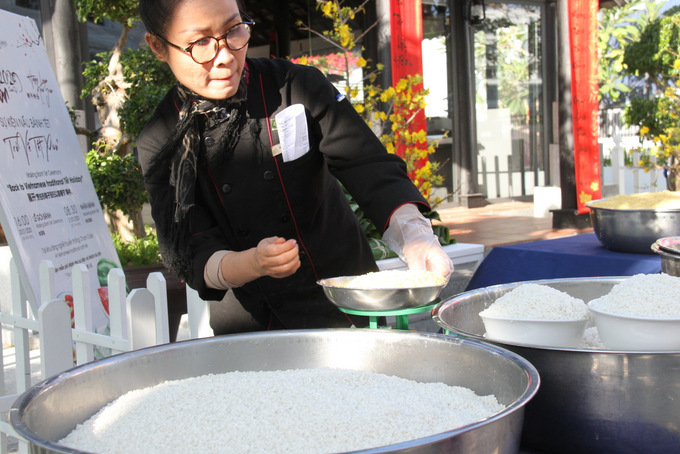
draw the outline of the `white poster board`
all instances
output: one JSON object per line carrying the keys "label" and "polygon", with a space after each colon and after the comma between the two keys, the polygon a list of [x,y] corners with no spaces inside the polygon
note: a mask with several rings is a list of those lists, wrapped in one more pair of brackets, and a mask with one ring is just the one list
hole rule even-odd
{"label": "white poster board", "polygon": [[19,270],[23,285],[35,316],[37,309],[51,295],[40,295],[38,266],[42,260],[50,260],[55,266],[55,288],[57,295],[68,301],[71,290],[71,272],[74,265],[83,264],[91,271],[92,315],[93,328],[101,332],[108,327],[105,307],[108,303],[107,293],[104,289],[106,274],[112,265],[120,265],[112,240],[79,143],[37,27],[32,19],[0,10],[0,222]]}

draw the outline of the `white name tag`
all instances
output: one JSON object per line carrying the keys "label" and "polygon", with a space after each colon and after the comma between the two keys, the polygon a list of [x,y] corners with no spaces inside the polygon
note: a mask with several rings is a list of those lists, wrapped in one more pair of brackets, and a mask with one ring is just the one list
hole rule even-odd
{"label": "white name tag", "polygon": [[[280,112],[275,117],[280,142],[281,152],[284,162],[288,162],[299,158],[310,150],[309,142],[308,131],[304,106],[301,104],[294,104]],[[277,154],[273,147],[272,154]]]}

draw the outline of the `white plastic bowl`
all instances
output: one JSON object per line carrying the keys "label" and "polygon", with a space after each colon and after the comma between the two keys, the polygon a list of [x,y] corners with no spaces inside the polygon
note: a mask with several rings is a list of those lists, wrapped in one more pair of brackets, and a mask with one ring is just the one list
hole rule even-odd
{"label": "white plastic bowl", "polygon": [[491,340],[513,344],[528,345],[545,347],[574,348],[580,347],[583,340],[584,333],[588,320],[552,320],[530,319],[516,319],[493,317],[480,314],[486,330],[486,337]]}
{"label": "white plastic bowl", "polygon": [[605,347],[612,350],[629,351],[680,351],[680,318],[671,319],[649,318],[638,317],[604,312],[594,308],[589,302],[588,306],[593,316],[601,340]]}

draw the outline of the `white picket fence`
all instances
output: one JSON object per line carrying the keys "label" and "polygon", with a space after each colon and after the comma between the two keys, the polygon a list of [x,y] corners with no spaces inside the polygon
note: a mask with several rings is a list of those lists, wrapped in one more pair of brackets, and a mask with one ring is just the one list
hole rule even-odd
{"label": "white picket fence", "polygon": [[[64,300],[55,298],[54,283],[54,267],[48,260],[40,264],[40,294],[49,296],[40,306],[36,314],[32,314],[13,258],[10,263],[11,311],[0,312],[0,324],[13,328],[14,368],[14,380],[7,376],[4,355],[0,355],[0,411],[3,416],[0,421],[0,453],[14,452],[14,447],[21,453],[28,453],[28,445],[12,428],[8,420],[8,412],[18,396],[39,381],[51,377],[75,366],[95,360],[95,349],[106,356],[169,342],[166,281],[161,272],[150,273],[146,282],[146,288],[134,289],[127,295],[125,275],[121,269],[112,269],[108,275],[109,307],[109,333],[97,333],[90,329],[90,283],[87,266],[77,265],[72,270],[73,308],[73,325],[71,315],[71,309]],[[187,287],[187,298],[189,333],[190,338],[204,337],[209,335],[207,303],[199,298],[195,291]],[[31,371],[30,334],[38,334],[40,372],[38,378]],[[12,380],[15,384],[14,389],[7,384]],[[10,347],[3,342],[3,349]]]}
{"label": "white picket fence", "polygon": [[[608,188],[613,194],[608,195],[629,194],[643,192],[657,192],[666,189],[667,182],[661,169],[653,169],[646,171],[637,165],[629,166],[625,164],[626,154],[641,145],[638,136],[618,136],[606,137],[599,140],[602,157],[609,159],[610,165],[602,167],[602,182],[603,188]],[[631,162],[635,163],[639,162],[640,152],[632,151],[630,155]],[[642,146],[652,146],[646,143]]]}

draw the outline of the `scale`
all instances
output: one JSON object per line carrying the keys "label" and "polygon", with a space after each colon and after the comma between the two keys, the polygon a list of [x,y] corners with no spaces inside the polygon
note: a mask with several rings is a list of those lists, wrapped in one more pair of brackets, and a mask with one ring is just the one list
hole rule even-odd
{"label": "scale", "polygon": [[369,317],[369,328],[378,328],[378,318],[392,316],[396,318],[396,329],[403,330],[409,330],[409,315],[430,311],[440,302],[439,295],[446,285],[408,288],[386,288],[376,289],[350,288],[346,286],[357,276],[346,276],[319,280],[317,284],[321,285],[327,298],[337,306],[340,311],[352,315]]}
{"label": "scale", "polygon": [[430,311],[441,301],[438,297],[436,300],[429,304],[425,305],[401,309],[391,310],[371,311],[373,310],[355,310],[337,306],[339,310],[345,313],[352,315],[364,316],[369,317],[369,328],[374,329],[379,328],[378,319],[381,317],[385,317],[394,316],[396,321],[395,325],[395,329],[400,330],[409,330],[409,323],[408,316],[414,314]]}

